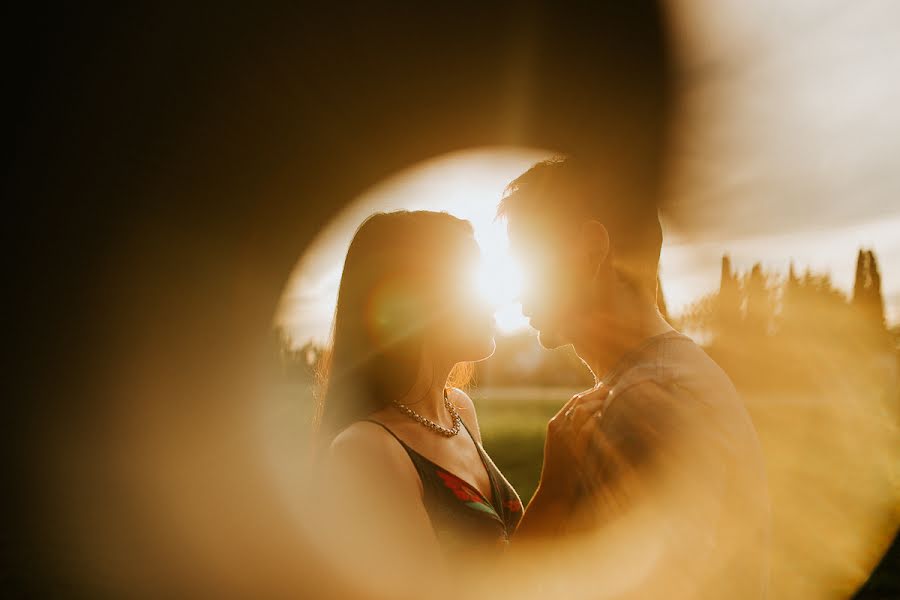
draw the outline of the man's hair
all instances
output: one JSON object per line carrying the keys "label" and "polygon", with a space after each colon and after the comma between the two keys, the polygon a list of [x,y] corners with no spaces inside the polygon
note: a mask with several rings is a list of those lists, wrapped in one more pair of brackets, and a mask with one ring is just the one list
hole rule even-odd
{"label": "man's hair", "polygon": [[625,279],[649,292],[655,297],[662,231],[654,198],[634,198],[615,186],[613,177],[605,178],[594,165],[582,164],[571,158],[557,157],[538,162],[508,185],[498,208],[497,216],[525,226],[530,235],[538,235],[550,242],[570,239],[579,232],[582,224],[594,219],[606,227],[609,233],[612,264]]}

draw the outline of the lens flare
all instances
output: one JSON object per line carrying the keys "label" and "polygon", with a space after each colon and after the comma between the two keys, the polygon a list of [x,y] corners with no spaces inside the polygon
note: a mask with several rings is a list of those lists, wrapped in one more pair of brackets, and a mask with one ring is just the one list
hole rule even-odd
{"label": "lens flare", "polygon": [[524,271],[521,266],[510,253],[505,228],[496,223],[480,227],[476,223],[476,238],[482,250],[482,257],[475,274],[475,288],[481,300],[489,304],[494,310],[494,317],[498,327],[504,334],[528,328],[527,321],[522,313],[521,304],[517,301],[524,284]]}

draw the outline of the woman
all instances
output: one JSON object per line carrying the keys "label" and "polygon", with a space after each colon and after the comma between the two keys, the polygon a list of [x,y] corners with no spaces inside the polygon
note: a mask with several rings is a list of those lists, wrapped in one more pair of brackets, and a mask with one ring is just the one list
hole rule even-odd
{"label": "woman", "polygon": [[492,309],[476,300],[471,284],[480,253],[470,223],[444,213],[404,211],[371,216],[357,231],[347,254],[339,291],[330,354],[325,363],[324,382],[316,416],[317,438],[330,473],[341,473],[352,491],[341,495],[342,513],[355,520],[351,528],[358,538],[365,534],[407,545],[420,558],[432,552],[446,557],[485,548],[492,550],[506,545],[523,512],[518,495],[484,451],[473,403],[465,393],[452,386],[467,363],[484,359],[494,352]]}

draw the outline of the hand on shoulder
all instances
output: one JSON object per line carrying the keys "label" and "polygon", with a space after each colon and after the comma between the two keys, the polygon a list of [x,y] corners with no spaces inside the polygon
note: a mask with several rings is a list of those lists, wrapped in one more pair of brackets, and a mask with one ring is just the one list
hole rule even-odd
{"label": "hand on shoulder", "polygon": [[580,466],[591,440],[600,426],[600,419],[610,390],[605,385],[574,395],[548,423],[541,480],[541,484],[548,493],[565,497],[575,492],[580,486]]}

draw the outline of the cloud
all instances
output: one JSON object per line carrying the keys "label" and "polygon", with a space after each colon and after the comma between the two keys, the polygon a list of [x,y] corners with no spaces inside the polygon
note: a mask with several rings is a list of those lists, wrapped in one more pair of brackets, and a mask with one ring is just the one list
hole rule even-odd
{"label": "cloud", "polygon": [[725,1],[712,12],[706,2],[684,2],[686,26],[692,41],[685,44],[685,82],[681,136],[673,156],[674,162],[670,218],[679,229],[696,237],[712,239],[838,227],[900,216],[900,173],[896,158],[900,153],[900,79],[894,75],[900,59],[900,4],[888,2],[852,3],[807,2],[783,4]]}

